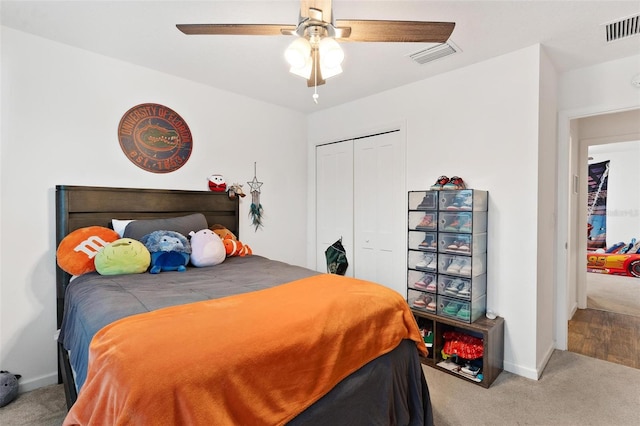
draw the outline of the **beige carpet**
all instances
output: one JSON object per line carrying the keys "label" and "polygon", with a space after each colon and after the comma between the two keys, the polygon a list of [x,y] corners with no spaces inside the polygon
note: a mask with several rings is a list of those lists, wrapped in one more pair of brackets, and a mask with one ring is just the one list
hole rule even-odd
{"label": "beige carpet", "polygon": [[[423,367],[430,390],[436,426],[479,425],[552,425],[575,426],[606,425],[627,426],[639,424],[640,382],[640,370],[568,352],[555,350],[540,380],[531,380],[506,372],[502,372],[490,388],[486,389],[429,367]],[[52,385],[23,394],[7,406],[0,408],[0,425],[60,426],[65,414],[64,392],[61,385]]]}
{"label": "beige carpet", "polygon": [[424,367],[432,398],[435,425],[439,426],[476,425],[524,425],[601,426],[605,425],[628,426],[640,424],[640,412],[637,407],[640,402],[640,370],[569,352],[555,350],[540,379],[536,381],[503,371],[488,390],[428,367]]}
{"label": "beige carpet", "polygon": [[587,308],[602,310],[613,312],[636,316],[640,316],[640,278],[626,277],[595,273],[587,273]]}
{"label": "beige carpet", "polygon": [[62,385],[50,385],[25,393],[21,394],[13,401],[0,409],[0,425],[7,426],[21,426],[25,425],[34,426],[60,426],[66,413],[66,402],[64,392]]}

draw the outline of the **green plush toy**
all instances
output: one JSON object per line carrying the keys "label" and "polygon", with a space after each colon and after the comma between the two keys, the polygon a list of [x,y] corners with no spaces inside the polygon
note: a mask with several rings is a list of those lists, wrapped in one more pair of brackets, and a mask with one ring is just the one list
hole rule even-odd
{"label": "green plush toy", "polygon": [[151,257],[147,248],[139,241],[129,238],[123,238],[115,241],[104,247],[95,257],[94,261],[97,272],[102,275],[114,275],[144,273],[148,268],[151,261]]}

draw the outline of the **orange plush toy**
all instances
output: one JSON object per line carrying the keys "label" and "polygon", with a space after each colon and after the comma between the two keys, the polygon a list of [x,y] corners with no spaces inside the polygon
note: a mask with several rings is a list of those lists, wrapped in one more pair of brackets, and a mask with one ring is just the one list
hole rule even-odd
{"label": "orange plush toy", "polygon": [[226,257],[251,255],[252,251],[249,246],[240,242],[237,238],[232,232],[222,225],[218,224],[213,224],[210,228],[213,232],[217,234],[222,240],[225,247],[226,253]]}
{"label": "orange plush toy", "polygon": [[227,238],[229,238],[233,240],[237,240],[237,238],[232,232],[222,225],[218,224],[213,224],[209,229],[213,231],[215,233],[223,240]]}
{"label": "orange plush toy", "polygon": [[237,240],[232,239],[229,235],[223,239],[223,243],[225,247],[227,257],[237,256],[241,256],[251,255],[252,251],[250,247]]}

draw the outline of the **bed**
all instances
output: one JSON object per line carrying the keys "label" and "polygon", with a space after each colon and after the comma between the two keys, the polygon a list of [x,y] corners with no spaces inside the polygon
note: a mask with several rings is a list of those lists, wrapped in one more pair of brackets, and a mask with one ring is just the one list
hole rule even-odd
{"label": "bed", "polygon": [[[228,258],[220,265],[200,268],[190,267],[186,271],[105,276],[92,272],[71,280],[71,276],[57,267],[57,281],[59,382],[63,383],[69,409],[66,424],[432,424],[431,402],[418,355],[426,351],[413,317],[402,296],[382,286],[357,279],[325,274],[255,255]],[[201,213],[209,225],[220,224],[239,236],[239,202],[219,192],[66,186],[56,186],[56,239],[58,244],[73,230],[91,226],[108,226],[112,219],[143,221]]]}

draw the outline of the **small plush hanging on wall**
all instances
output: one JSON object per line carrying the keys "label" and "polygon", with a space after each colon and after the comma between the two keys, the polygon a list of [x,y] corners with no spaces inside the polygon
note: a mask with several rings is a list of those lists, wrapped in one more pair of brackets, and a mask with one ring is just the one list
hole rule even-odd
{"label": "small plush hanging on wall", "polygon": [[259,227],[263,226],[262,220],[263,212],[263,208],[260,202],[260,188],[264,183],[258,181],[256,175],[256,164],[254,161],[254,176],[252,181],[247,182],[250,188],[250,192],[252,197],[252,201],[249,214],[252,220],[252,224],[255,228],[255,231],[257,231]]}

